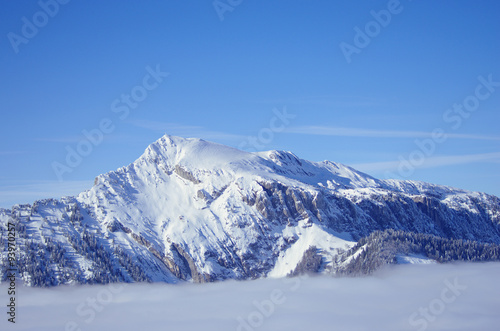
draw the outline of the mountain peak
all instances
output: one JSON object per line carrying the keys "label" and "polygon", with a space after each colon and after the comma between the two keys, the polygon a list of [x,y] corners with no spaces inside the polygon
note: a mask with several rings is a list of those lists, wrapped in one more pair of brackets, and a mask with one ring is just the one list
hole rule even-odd
{"label": "mountain peak", "polygon": [[[166,135],[150,145],[141,157],[129,165],[97,177],[94,187],[73,199],[39,201],[32,205],[21,205],[11,211],[0,210],[0,228],[5,228],[14,218],[19,224],[21,246],[31,250],[20,257],[20,266],[31,263],[31,267],[20,270],[29,284],[58,284],[75,282],[144,281],[168,281],[190,280],[198,282],[235,278],[282,277],[301,269],[312,261],[312,272],[334,270],[357,260],[340,254],[347,246],[362,250],[362,243],[354,247],[355,241],[378,230],[395,229],[403,232],[396,234],[405,242],[406,237],[420,240],[424,247],[432,238],[412,235],[416,233],[455,239],[466,239],[489,243],[500,243],[500,199],[483,194],[467,192],[420,182],[378,180],[339,163],[307,161],[288,151],[272,151],[252,153],[196,138],[183,138]],[[52,252],[41,260],[55,262],[44,271],[38,270],[42,264],[32,262],[40,252]],[[386,234],[379,234],[371,239],[370,245],[379,242]],[[396,240],[393,234],[387,233],[387,237]]]}
{"label": "mountain peak", "polygon": [[158,161],[161,161],[174,166],[178,164],[194,168],[207,169],[224,167],[230,163],[240,160],[253,158],[251,153],[245,152],[232,147],[227,146],[197,138],[185,138],[169,135],[165,135],[159,139],[147,148],[143,156],[150,159],[152,158]]}

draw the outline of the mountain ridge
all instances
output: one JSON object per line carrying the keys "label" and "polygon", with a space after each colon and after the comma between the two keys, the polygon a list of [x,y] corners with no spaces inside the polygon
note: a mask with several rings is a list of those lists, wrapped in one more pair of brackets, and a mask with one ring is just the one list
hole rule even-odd
{"label": "mountain ridge", "polygon": [[[149,146],[137,160],[126,166],[96,177],[93,187],[74,197],[40,200],[32,204],[16,205],[9,209],[0,209],[0,225],[3,231],[10,220],[19,227],[19,260],[32,268],[20,266],[20,277],[29,285],[120,281],[186,281],[202,282],[227,279],[242,279],[266,277],[283,277],[294,272],[299,264],[304,266],[303,256],[321,257],[322,265],[318,270],[337,270],[338,256],[374,232],[390,229],[457,240],[466,240],[498,245],[500,241],[500,198],[491,195],[416,181],[386,180],[377,179],[344,165],[330,161],[314,162],[301,159],[291,152],[275,151],[251,153],[196,138],[182,138],[165,135]],[[37,267],[36,254],[48,249],[51,255],[43,254],[44,268]],[[51,281],[37,280],[42,273]],[[311,247],[318,249],[318,256],[312,253]],[[102,256],[92,251],[102,250]]]}

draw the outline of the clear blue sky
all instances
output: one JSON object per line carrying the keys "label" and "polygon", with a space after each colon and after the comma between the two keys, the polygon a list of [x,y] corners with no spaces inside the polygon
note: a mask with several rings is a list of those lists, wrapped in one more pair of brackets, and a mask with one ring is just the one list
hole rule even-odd
{"label": "clear blue sky", "polygon": [[[165,133],[187,137],[197,137],[251,150],[248,137],[253,137],[259,150],[279,149],[292,151],[300,157],[316,161],[329,160],[351,165],[378,178],[396,178],[420,180],[500,195],[500,85],[500,5],[499,1],[390,1],[220,0],[216,9],[213,1],[178,0],[158,1],[72,1],[54,6],[54,0],[34,1],[3,1],[0,16],[0,105],[2,112],[0,150],[0,206],[7,207],[15,203],[33,202],[36,198],[72,195],[91,186],[95,176],[128,164],[140,156],[146,147]],[[102,141],[90,146],[84,132],[103,132]],[[67,161],[68,151],[79,148],[84,157]],[[275,116],[286,108],[287,113],[295,116],[284,121]],[[430,134],[435,130],[447,134],[446,139]],[[55,172],[54,165],[67,167]]]}

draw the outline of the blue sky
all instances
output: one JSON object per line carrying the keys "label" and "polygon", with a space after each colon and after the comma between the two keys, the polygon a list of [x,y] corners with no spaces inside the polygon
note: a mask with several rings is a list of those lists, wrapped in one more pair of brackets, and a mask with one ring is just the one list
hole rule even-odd
{"label": "blue sky", "polygon": [[[329,160],[347,164],[376,177],[420,180],[500,195],[500,60],[500,4],[496,1],[329,1],[325,0],[237,1],[83,1],[43,0],[39,1],[4,1],[0,19],[0,104],[2,111],[0,151],[0,206],[5,207],[41,198],[75,194],[91,186],[96,176],[128,164],[140,156],[146,147],[165,133],[187,137],[198,137],[251,151],[275,149],[294,151],[299,157],[316,161]],[[71,151],[79,151],[79,156],[67,159]]]}

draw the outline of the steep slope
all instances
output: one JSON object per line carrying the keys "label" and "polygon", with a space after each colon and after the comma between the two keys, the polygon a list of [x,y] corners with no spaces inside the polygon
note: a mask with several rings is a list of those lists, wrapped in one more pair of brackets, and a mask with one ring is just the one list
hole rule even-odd
{"label": "steep slope", "polygon": [[[340,164],[327,161],[315,162],[300,159],[292,153],[280,151],[249,153],[203,140],[164,136],[148,147],[143,155],[130,165],[97,177],[93,187],[74,198],[38,201],[31,205],[17,205],[10,210],[0,209],[0,227],[6,230],[8,221],[17,224],[19,256],[21,274],[27,283],[35,285],[52,285],[71,282],[158,281],[175,282],[182,279],[201,282],[234,278],[281,277],[295,271],[310,247],[315,247],[322,262],[321,270],[333,269],[339,254],[355,245],[357,240],[378,230],[392,229],[453,239],[463,239],[500,244],[500,201],[497,197],[414,181],[379,180]],[[1,240],[6,241],[5,230]]]}

